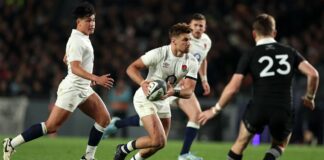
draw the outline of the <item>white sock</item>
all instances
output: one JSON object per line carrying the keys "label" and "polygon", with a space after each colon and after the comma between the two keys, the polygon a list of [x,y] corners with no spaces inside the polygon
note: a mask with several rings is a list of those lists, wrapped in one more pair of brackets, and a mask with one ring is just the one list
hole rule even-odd
{"label": "white sock", "polygon": [[11,140],[11,145],[14,149],[15,148],[20,145],[24,143],[25,141],[21,134],[17,136]]}
{"label": "white sock", "polygon": [[85,158],[86,157],[88,159],[94,159],[94,157],[96,150],[97,146],[91,146],[87,145],[86,152]]}
{"label": "white sock", "polygon": [[144,158],[142,158],[139,152],[130,159],[132,160],[144,160]]}

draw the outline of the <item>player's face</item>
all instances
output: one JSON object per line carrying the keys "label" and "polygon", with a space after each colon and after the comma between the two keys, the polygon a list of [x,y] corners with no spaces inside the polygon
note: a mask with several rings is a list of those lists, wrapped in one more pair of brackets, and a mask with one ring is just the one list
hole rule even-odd
{"label": "player's face", "polygon": [[77,21],[77,29],[83,33],[87,35],[93,34],[95,29],[95,16],[94,14],[88,17],[80,18]]}
{"label": "player's face", "polygon": [[192,35],[196,38],[200,38],[203,33],[205,32],[206,28],[206,20],[191,20],[190,25],[189,23],[191,30],[192,28]]}
{"label": "player's face", "polygon": [[178,51],[179,52],[184,53],[188,53],[189,51],[190,46],[190,42],[191,38],[190,39],[190,34],[184,33],[175,38],[174,42]]}

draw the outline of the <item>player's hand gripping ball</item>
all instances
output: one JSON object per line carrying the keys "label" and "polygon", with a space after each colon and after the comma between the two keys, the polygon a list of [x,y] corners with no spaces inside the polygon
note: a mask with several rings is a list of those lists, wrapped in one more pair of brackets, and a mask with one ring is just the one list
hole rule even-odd
{"label": "player's hand gripping ball", "polygon": [[153,101],[160,100],[162,96],[166,94],[167,90],[167,86],[165,81],[159,80],[155,80],[149,83],[148,92],[149,90],[147,97],[148,100]]}

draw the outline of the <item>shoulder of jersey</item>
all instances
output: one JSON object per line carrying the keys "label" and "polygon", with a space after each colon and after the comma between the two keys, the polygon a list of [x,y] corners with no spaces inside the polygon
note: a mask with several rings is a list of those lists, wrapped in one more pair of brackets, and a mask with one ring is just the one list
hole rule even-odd
{"label": "shoulder of jersey", "polygon": [[198,60],[192,55],[194,54],[189,53],[185,56],[188,56],[189,60],[193,62],[193,63],[197,63],[198,65]]}
{"label": "shoulder of jersey", "polygon": [[205,33],[202,34],[202,39],[206,41],[211,42],[211,40],[209,36]]}

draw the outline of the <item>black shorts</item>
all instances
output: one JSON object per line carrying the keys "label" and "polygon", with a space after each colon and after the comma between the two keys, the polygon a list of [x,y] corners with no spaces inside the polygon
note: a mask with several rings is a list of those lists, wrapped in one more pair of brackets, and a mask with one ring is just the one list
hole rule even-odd
{"label": "black shorts", "polygon": [[292,131],[294,118],[294,114],[293,111],[285,109],[288,107],[282,104],[278,105],[262,104],[254,104],[250,101],[244,113],[242,121],[249,132],[254,134],[256,133],[260,134],[263,130],[266,125],[268,125],[269,129],[271,135],[275,140],[282,141],[288,137],[288,136]]}

